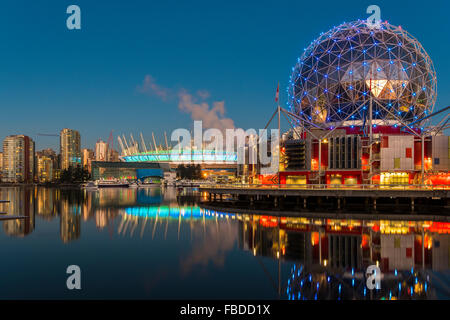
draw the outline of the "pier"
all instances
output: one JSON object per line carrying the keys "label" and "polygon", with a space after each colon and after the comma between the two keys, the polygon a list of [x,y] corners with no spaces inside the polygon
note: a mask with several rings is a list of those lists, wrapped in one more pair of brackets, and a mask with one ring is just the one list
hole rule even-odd
{"label": "pier", "polygon": [[314,211],[332,210],[337,211],[354,211],[372,213],[380,212],[399,213],[420,213],[440,215],[450,215],[450,188],[446,186],[410,185],[400,186],[360,185],[350,186],[310,185],[262,185],[241,184],[237,185],[224,185],[202,186],[198,189],[206,196],[205,204],[236,208],[279,210]]}

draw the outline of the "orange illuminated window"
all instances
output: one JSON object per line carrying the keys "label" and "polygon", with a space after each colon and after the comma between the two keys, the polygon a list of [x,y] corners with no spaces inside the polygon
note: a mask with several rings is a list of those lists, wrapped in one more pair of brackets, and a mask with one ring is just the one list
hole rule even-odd
{"label": "orange illuminated window", "polygon": [[388,136],[383,136],[382,139],[381,148],[389,148],[389,141]]}
{"label": "orange illuminated window", "polygon": [[311,235],[311,242],[313,246],[317,245],[319,242],[319,233],[317,232],[312,232]]}
{"label": "orange illuminated window", "polygon": [[406,158],[412,158],[412,148],[406,148]]}
{"label": "orange illuminated window", "polygon": [[412,248],[406,248],[406,256],[407,258],[411,258],[412,256]]}

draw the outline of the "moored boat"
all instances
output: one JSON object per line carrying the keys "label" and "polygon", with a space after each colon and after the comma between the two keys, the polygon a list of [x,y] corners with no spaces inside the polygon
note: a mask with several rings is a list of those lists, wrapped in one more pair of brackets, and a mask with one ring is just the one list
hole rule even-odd
{"label": "moored boat", "polygon": [[98,180],[95,182],[98,188],[111,188],[115,187],[122,188],[128,188],[129,186],[129,182],[124,180]]}

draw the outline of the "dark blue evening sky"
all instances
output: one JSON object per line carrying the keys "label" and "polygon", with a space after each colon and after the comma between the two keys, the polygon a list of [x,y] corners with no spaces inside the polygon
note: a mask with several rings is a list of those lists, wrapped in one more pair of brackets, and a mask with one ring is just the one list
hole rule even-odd
{"label": "dark blue evening sky", "polygon": [[[3,0],[0,5],[0,26],[2,38],[0,42],[0,103],[3,110],[0,129],[0,140],[10,134],[28,134],[36,140],[38,149],[58,146],[58,138],[36,136],[37,133],[58,133],[61,128],[67,127],[80,130],[83,147],[91,147],[99,137],[107,140],[111,129],[115,134],[143,133],[148,140],[153,130],[160,138],[165,131],[181,127],[190,128],[192,123],[190,115],[179,110],[177,94],[182,88],[191,95],[200,90],[210,92],[208,102],[225,101],[225,117],[232,119],[238,128],[262,128],[275,107],[274,96],[278,80],[282,89],[280,96],[282,105],[286,102],[286,89],[291,68],[302,51],[319,34],[343,22],[367,18],[366,9],[371,3],[381,7],[381,18],[404,28],[420,41],[434,62],[438,80],[438,98],[435,110],[450,104],[450,29],[448,20],[450,5],[448,1],[291,1],[179,0],[119,1],[51,0],[43,1]],[[70,31],[66,27],[66,7],[74,3],[81,7],[82,30]],[[150,86],[161,95],[139,90],[147,75],[151,76]]]}

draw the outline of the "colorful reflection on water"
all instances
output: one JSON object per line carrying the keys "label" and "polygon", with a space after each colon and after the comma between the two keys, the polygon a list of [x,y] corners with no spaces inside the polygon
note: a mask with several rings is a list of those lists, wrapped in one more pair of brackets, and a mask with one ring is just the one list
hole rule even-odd
{"label": "colorful reflection on water", "polygon": [[[450,224],[445,217],[406,221],[374,219],[370,216],[365,220],[271,216],[259,212],[235,213],[205,209],[199,206],[200,195],[194,190],[178,191],[172,188],[120,189],[105,189],[94,191],[15,187],[0,189],[0,199],[11,201],[0,205],[0,212],[7,212],[2,217],[19,216],[23,218],[3,221],[0,236],[0,253],[5,259],[0,266],[0,298],[223,298],[312,300],[330,299],[450,299]],[[70,264],[79,264],[86,278],[83,293],[76,294],[66,291],[64,267]],[[367,288],[365,271],[369,265],[377,265],[382,273],[381,288],[373,291]]]}

